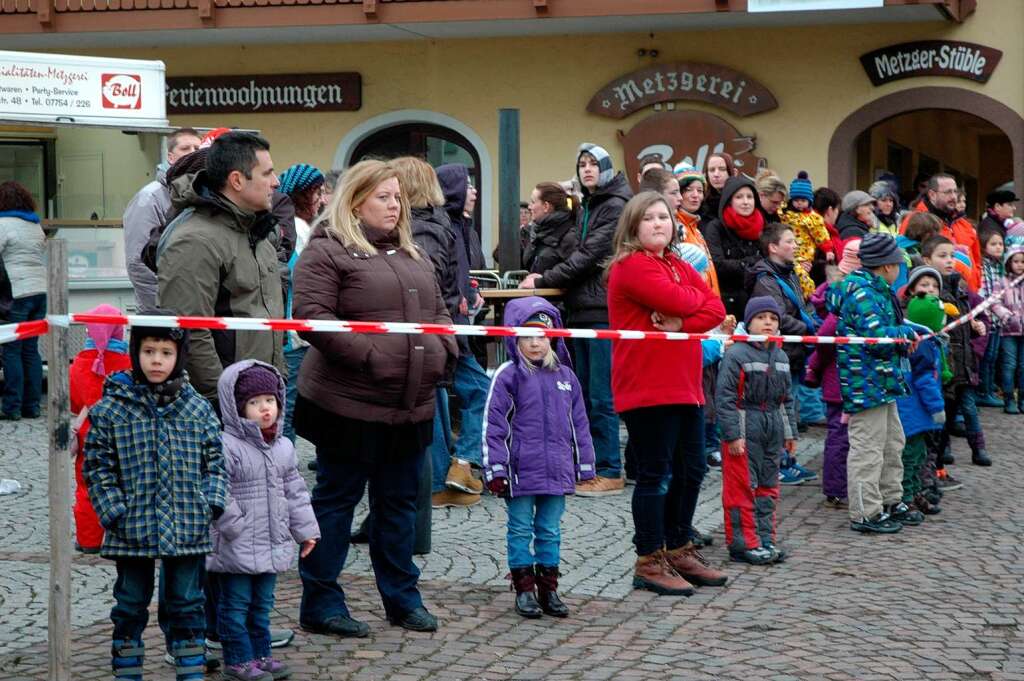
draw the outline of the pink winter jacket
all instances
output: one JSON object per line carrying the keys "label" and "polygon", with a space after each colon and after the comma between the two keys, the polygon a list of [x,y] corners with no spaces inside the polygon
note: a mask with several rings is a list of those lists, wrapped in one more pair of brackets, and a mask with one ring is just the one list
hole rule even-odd
{"label": "pink winter jacket", "polygon": [[[226,367],[218,382],[218,392],[224,427],[222,436],[225,465],[229,479],[229,501],[222,515],[211,527],[213,551],[207,556],[207,571],[241,574],[281,573],[294,567],[297,544],[321,536],[306,485],[297,468],[297,458],[292,443],[281,435],[284,409],[280,410],[277,425],[278,436],[270,443],[265,442],[257,423],[239,416],[234,395],[235,384],[241,371],[257,364],[276,372],[271,365],[253,360],[245,360]],[[285,405],[285,382],[279,375],[278,403]]]}

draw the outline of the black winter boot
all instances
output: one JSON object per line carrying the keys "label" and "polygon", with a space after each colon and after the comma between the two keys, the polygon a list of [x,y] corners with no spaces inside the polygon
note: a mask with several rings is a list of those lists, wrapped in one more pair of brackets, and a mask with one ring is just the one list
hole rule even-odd
{"label": "black winter boot", "polygon": [[546,566],[536,565],[535,567],[540,606],[545,614],[557,617],[567,617],[570,612],[557,593],[559,572],[558,566]]}
{"label": "black winter boot", "polygon": [[512,586],[516,593],[515,604],[515,611],[522,616],[531,619],[536,619],[542,617],[543,611],[536,597],[534,569],[529,567],[511,569]]}
{"label": "black winter boot", "polygon": [[972,453],[972,464],[985,467],[991,466],[992,462],[986,450],[984,435],[980,432],[975,433],[968,433],[967,439]]}

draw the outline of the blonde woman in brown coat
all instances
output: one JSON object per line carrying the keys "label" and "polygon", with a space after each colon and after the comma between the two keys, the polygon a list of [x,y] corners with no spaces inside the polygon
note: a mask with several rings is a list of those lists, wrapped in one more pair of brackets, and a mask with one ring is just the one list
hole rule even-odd
{"label": "blonde woman in brown coat", "polygon": [[[299,563],[303,587],[299,624],[308,631],[345,636],[366,637],[369,626],[351,617],[338,578],[348,553],[353,512],[368,482],[372,521],[369,531],[370,556],[388,621],[412,630],[436,631],[438,620],[425,609],[417,587],[419,572],[412,560],[417,491],[426,448],[431,442],[436,387],[458,355],[453,336],[306,332],[300,335],[312,345],[299,373],[295,431],[317,446],[318,475],[312,502],[323,536],[318,548]],[[409,207],[393,165],[379,161],[362,161],[345,172],[328,208],[329,219],[316,228],[294,269],[294,317],[301,319],[430,323],[451,323],[429,260],[413,242]]]}

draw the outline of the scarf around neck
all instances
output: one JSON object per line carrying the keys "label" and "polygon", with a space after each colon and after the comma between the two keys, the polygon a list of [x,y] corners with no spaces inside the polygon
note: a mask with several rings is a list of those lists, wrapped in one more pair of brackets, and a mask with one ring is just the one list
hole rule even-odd
{"label": "scarf around neck", "polygon": [[740,215],[734,210],[732,206],[726,206],[723,211],[723,221],[725,225],[731,229],[741,238],[748,241],[755,241],[759,239],[763,230],[765,222],[764,217],[761,212],[755,209],[751,215],[745,217]]}

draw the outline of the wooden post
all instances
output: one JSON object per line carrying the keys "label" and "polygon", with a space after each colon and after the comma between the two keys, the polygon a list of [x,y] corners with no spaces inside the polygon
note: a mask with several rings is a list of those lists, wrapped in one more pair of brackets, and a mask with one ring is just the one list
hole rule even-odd
{"label": "wooden post", "polygon": [[522,265],[521,261],[519,227],[520,179],[520,122],[518,109],[499,109],[499,238],[498,267],[502,272],[521,269]]}
{"label": "wooden post", "polygon": [[[48,615],[48,660],[50,681],[71,681],[70,662],[71,658],[70,635],[72,541],[71,536],[72,462],[69,451],[69,352],[68,331],[66,327],[50,326],[47,359],[48,364],[47,421],[49,436],[49,512],[50,568]],[[47,243],[48,271],[47,305],[49,314],[68,314],[68,267],[67,242],[62,239],[49,239]]]}

